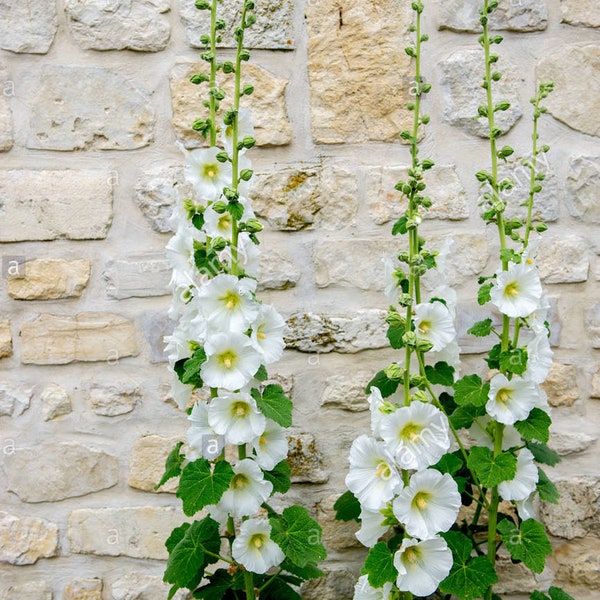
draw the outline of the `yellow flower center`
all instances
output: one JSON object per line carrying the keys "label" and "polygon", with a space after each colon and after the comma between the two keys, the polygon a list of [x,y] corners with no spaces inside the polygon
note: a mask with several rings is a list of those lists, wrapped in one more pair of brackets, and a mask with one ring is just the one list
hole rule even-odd
{"label": "yellow flower center", "polygon": [[241,300],[240,296],[233,290],[228,290],[225,295],[220,298],[225,304],[227,310],[231,311],[235,308],[240,304]]}
{"label": "yellow flower center", "polygon": [[231,229],[231,216],[229,213],[225,213],[219,218],[218,223],[218,228],[222,230],[227,230]]}
{"label": "yellow flower center", "polygon": [[375,473],[375,477],[381,478],[385,480],[389,479],[391,476],[391,470],[388,464],[384,461],[380,461],[377,466]]}
{"label": "yellow flower center", "polygon": [[514,297],[518,296],[519,292],[519,287],[517,282],[513,281],[506,285],[504,293],[505,296],[509,296]]}
{"label": "yellow flower center", "polygon": [[254,548],[260,549],[264,544],[264,534],[254,534],[250,539],[250,545],[256,547]]}
{"label": "yellow flower center", "polygon": [[511,397],[510,390],[505,388],[502,388],[497,392],[496,397],[497,402],[499,402],[505,410],[507,408],[506,404],[510,401]]}
{"label": "yellow flower center", "polygon": [[257,338],[261,340],[262,340],[266,339],[267,335],[262,332],[263,325],[262,325],[257,328]]}
{"label": "yellow flower center", "polygon": [[204,177],[211,179],[213,179],[217,176],[218,172],[218,165],[216,164],[205,164],[203,167]]}
{"label": "yellow flower center", "polygon": [[240,401],[233,403],[231,411],[237,417],[244,417],[248,415],[250,411],[248,403]]}
{"label": "yellow flower center", "polygon": [[431,496],[430,492],[424,491],[419,491],[414,497],[412,501],[412,505],[421,511],[427,508],[428,502]]}
{"label": "yellow flower center", "polygon": [[413,564],[419,559],[421,553],[419,549],[413,546],[406,549],[402,555],[402,559],[404,563],[408,563]]}
{"label": "yellow flower center", "polygon": [[431,328],[431,321],[426,320],[422,321],[421,321],[418,327],[418,328],[420,332],[425,334],[429,332]]}
{"label": "yellow flower center", "polygon": [[248,484],[249,480],[247,476],[241,473],[239,473],[234,476],[231,483],[231,487],[235,489],[242,489]]}
{"label": "yellow flower center", "polygon": [[218,359],[227,369],[231,369],[236,359],[236,355],[232,350],[228,350],[218,355]]}
{"label": "yellow flower center", "polygon": [[404,440],[408,439],[412,442],[416,442],[419,441],[419,435],[423,428],[420,424],[410,422],[405,424],[400,433],[400,438]]}
{"label": "yellow flower center", "polygon": [[260,436],[259,440],[259,444],[261,447],[266,445],[267,441],[265,436],[264,434]]}

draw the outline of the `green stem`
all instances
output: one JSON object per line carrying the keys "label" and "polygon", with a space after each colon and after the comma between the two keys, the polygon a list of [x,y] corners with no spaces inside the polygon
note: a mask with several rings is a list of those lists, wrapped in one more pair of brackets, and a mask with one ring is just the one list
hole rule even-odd
{"label": "green stem", "polygon": [[244,571],[244,579],[246,599],[249,600],[253,600],[256,598],[254,590],[254,580],[253,573],[248,571]]}
{"label": "green stem", "polygon": [[212,0],[211,11],[210,51],[212,56],[210,63],[210,71],[209,88],[211,92],[209,96],[210,132],[210,147],[216,146],[216,136],[217,132],[216,123],[216,119],[217,101],[212,92],[216,87],[217,62],[216,59],[216,41],[217,33],[216,29],[217,7],[217,0]]}

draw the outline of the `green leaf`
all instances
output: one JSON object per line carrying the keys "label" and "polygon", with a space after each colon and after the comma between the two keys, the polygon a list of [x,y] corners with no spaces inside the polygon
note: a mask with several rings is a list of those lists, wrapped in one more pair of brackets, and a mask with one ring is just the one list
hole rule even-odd
{"label": "green leaf", "polygon": [[487,488],[493,487],[504,481],[512,480],[515,477],[517,464],[517,458],[512,454],[508,452],[503,452],[497,456],[488,448],[475,446],[471,448],[470,454],[467,463],[470,470],[474,472],[482,485]]}
{"label": "green leaf", "polygon": [[226,207],[227,212],[230,213],[235,220],[240,221],[243,215],[244,208],[242,204],[238,201],[233,202],[229,201]]}
{"label": "green leaf", "polygon": [[279,463],[270,471],[263,471],[264,479],[271,482],[273,486],[273,493],[286,493],[291,486],[291,480],[290,478],[291,470],[287,460],[284,460]]}
{"label": "green leaf", "polygon": [[483,595],[489,587],[497,583],[498,578],[490,561],[485,556],[477,556],[462,564],[455,563],[450,572],[447,578],[440,583],[439,588],[444,594],[452,594],[463,600],[473,600]]}
{"label": "green leaf", "polygon": [[281,515],[269,519],[272,529],[271,537],[280,547],[288,558],[299,567],[304,567],[310,563],[317,563],[325,558],[327,553],[321,541],[322,530],[319,524],[310,517],[306,509],[300,506],[292,506],[285,509]]}
{"label": "green leaf", "polygon": [[292,414],[293,404],[289,398],[284,394],[281,386],[273,384],[266,386],[262,394],[259,398],[255,398],[258,408],[266,417],[271,419],[283,427],[288,429],[292,424]]}
{"label": "green leaf", "polygon": [[173,529],[168,539],[166,540],[165,545],[170,554],[176,546],[183,538],[187,530],[191,524],[186,522],[177,528]]}
{"label": "green leaf", "polygon": [[304,567],[300,567],[286,558],[280,565],[284,572],[288,572],[297,577],[303,580],[315,579],[324,575],[323,571],[320,570],[315,563],[307,563]]}
{"label": "green leaf", "polygon": [[536,440],[540,442],[547,442],[549,439],[549,428],[552,422],[550,416],[543,410],[539,408],[533,408],[526,419],[515,423],[514,426],[521,435],[526,441]]}
{"label": "green leaf", "polygon": [[389,341],[392,348],[396,349],[400,349],[404,347],[403,337],[406,331],[405,327],[402,325],[389,325],[386,335]]}
{"label": "green leaf", "polygon": [[450,416],[449,419],[455,429],[468,428],[472,425],[475,419],[486,414],[485,406],[464,405],[457,408],[454,411]]}
{"label": "green leaf", "polygon": [[446,362],[441,361],[436,363],[434,366],[427,365],[425,368],[425,374],[428,380],[432,384],[437,384],[447,386],[452,386],[454,382],[454,375],[455,369]]}
{"label": "green leaf", "polygon": [[200,369],[202,365],[207,360],[206,354],[203,348],[197,348],[194,352],[183,364],[183,374],[181,378],[182,383],[188,385],[192,385],[199,388],[203,386],[203,382],[200,376]]}
{"label": "green leaf", "polygon": [[529,600],[550,600],[549,596],[539,591],[536,590],[531,593]]}
{"label": "green leaf", "polygon": [[336,520],[347,521],[355,520],[359,521],[361,511],[361,507],[360,503],[351,491],[348,490],[337,499],[333,507],[336,512]]}
{"label": "green leaf", "polygon": [[288,600],[302,600],[301,596],[287,583],[280,578],[282,577],[275,577],[270,582],[261,592],[260,596],[261,600],[279,600],[283,599]]}
{"label": "green leaf", "polygon": [[472,327],[467,330],[467,333],[473,335],[477,337],[485,337],[491,334],[493,328],[492,323],[493,323],[491,318],[490,318],[474,323]]}
{"label": "green leaf", "polygon": [[561,460],[560,456],[553,450],[549,448],[546,444],[531,441],[527,441],[526,446],[532,453],[537,462],[551,466],[558,464]]}
{"label": "green leaf", "polygon": [[392,228],[392,235],[402,234],[403,235],[407,233],[407,222],[408,220],[406,216],[403,216],[395,222]]}
{"label": "green leaf", "polygon": [[538,473],[539,477],[537,487],[540,499],[553,504],[557,504],[560,498],[560,494],[555,484],[549,479],[547,475],[542,469],[538,467]]}
{"label": "green leaf", "polygon": [[482,406],[486,404],[488,400],[489,384],[483,385],[481,378],[474,373],[473,375],[468,375],[455,382],[453,386],[455,392],[454,399],[457,405],[462,406],[468,404],[476,406]]}
{"label": "green leaf", "polygon": [[371,387],[377,387],[380,391],[383,398],[386,398],[392,395],[397,389],[399,385],[399,380],[391,380],[386,376],[384,369],[376,374],[372,380],[367,384],[366,393],[370,395]]}
{"label": "green leaf", "polygon": [[521,256],[512,249],[504,249],[500,251],[500,259],[503,261],[518,263],[522,262],[521,261]]}
{"label": "green leaf", "polygon": [[477,297],[479,305],[483,305],[491,300],[491,290],[493,286],[493,282],[489,282],[480,286]]}
{"label": "green leaf", "polygon": [[197,589],[194,593],[192,597],[206,600],[221,600],[232,584],[233,578],[226,569],[218,569],[213,575],[208,578],[210,583]]}
{"label": "green leaf", "polygon": [[266,367],[263,365],[261,365],[258,370],[254,377],[255,380],[262,382],[268,379],[268,375]]}
{"label": "green leaf", "polygon": [[463,460],[459,457],[460,450],[454,453],[446,454],[434,465],[431,467],[439,471],[443,474],[447,473],[453,475],[461,469],[463,465]]}
{"label": "green leaf", "polygon": [[188,516],[192,516],[206,506],[218,503],[223,494],[227,490],[234,475],[231,465],[225,461],[221,461],[214,464],[214,469],[211,469],[211,463],[203,457],[187,464],[181,475],[179,487],[176,496],[182,500],[184,513]]}
{"label": "green leaf", "polygon": [[549,587],[549,592],[551,600],[575,600],[573,597],[560,588],[553,586]]}
{"label": "green leaf", "polygon": [[155,491],[172,478],[177,477],[181,474],[181,465],[185,459],[185,455],[180,454],[180,450],[183,445],[183,441],[179,441],[169,454],[166,460],[164,473],[159,483],[154,488]]}
{"label": "green leaf", "polygon": [[457,531],[448,531],[439,535],[444,538],[453,554],[454,563],[464,565],[469,561],[473,549],[473,545],[470,539],[465,535]]}
{"label": "green leaf", "polygon": [[488,357],[483,359],[487,362],[490,369],[500,369],[500,362],[499,362],[501,350],[501,344],[496,344],[489,350]]}
{"label": "green leaf", "polygon": [[528,355],[526,350],[522,348],[517,348],[501,352],[499,359],[501,372],[510,373],[521,375],[525,372],[527,365]]}
{"label": "green leaf", "polygon": [[361,574],[367,574],[369,583],[372,587],[377,588],[381,587],[388,582],[395,582],[398,576],[398,573],[393,563],[393,559],[394,555],[385,542],[380,542],[371,548],[366,558]]}
{"label": "green leaf", "polygon": [[544,525],[534,519],[528,519],[522,522],[519,530],[512,521],[505,519],[498,523],[498,530],[501,534],[505,545],[510,554],[513,559],[522,561],[527,567],[535,573],[540,573],[544,570],[546,556],[552,553],[552,547],[545,532]]}

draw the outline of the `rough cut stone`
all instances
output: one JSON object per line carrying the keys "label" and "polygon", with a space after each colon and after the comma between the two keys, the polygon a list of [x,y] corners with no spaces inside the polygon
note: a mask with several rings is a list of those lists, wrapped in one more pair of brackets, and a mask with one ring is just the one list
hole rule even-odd
{"label": "rough cut stone", "polygon": [[33,386],[20,384],[20,385],[4,382],[0,383],[0,416],[19,416],[29,408],[33,392]]}
{"label": "rough cut stone", "polygon": [[65,7],[70,32],[74,39],[83,49],[106,50],[120,50],[127,49],[137,51],[156,52],[165,49],[170,36],[169,16],[161,16],[170,11],[170,2],[166,0],[114,0],[108,4],[105,0],[67,0]]}
{"label": "rough cut stone", "polygon": [[47,53],[54,39],[58,24],[55,0],[29,0],[25,2],[15,2],[11,0],[0,0],[0,48],[17,53],[24,53],[43,54]]}
{"label": "rough cut stone", "polygon": [[541,81],[552,81],[554,85],[554,92],[544,101],[549,113],[555,118],[573,129],[591,135],[600,135],[600,120],[589,117],[597,114],[600,110],[600,45],[588,45],[584,46],[574,45],[568,46],[563,44],[559,49],[545,56],[541,60],[537,67],[536,80]]}
{"label": "rough cut stone", "polygon": [[[490,27],[491,31],[500,30],[507,30],[523,32],[536,31],[547,29],[548,15],[546,0],[520,0],[516,2],[501,2],[497,10],[490,16]],[[476,32],[481,31],[479,6],[469,0],[447,0],[439,4],[439,28],[462,32]]]}
{"label": "rough cut stone", "polygon": [[520,594],[525,593],[529,594],[540,587],[540,583],[536,579],[532,572],[522,563],[515,564],[511,561],[510,557],[501,555],[497,559],[496,567],[499,578],[498,582],[494,587],[494,591],[499,594]]}
{"label": "rough cut stone", "polygon": [[141,390],[137,386],[125,383],[114,385],[96,385],[91,388],[89,392],[89,402],[92,409],[97,415],[112,417],[128,413],[132,411],[141,398]]}
{"label": "rough cut stone", "polygon": [[30,131],[27,141],[27,148],[54,150],[129,150],[146,146],[152,141],[155,118],[154,110],[147,95],[122,75],[97,67],[47,66],[42,68],[32,99],[30,122]]}
{"label": "rough cut stone", "polygon": [[[133,447],[129,463],[129,476],[128,483],[130,487],[148,492],[154,492],[155,485],[161,480],[164,470],[167,457],[180,438],[176,437],[168,438],[156,435],[150,435],[139,438]],[[178,478],[172,478],[159,488],[159,492],[175,493],[178,486]]]}
{"label": "rough cut stone", "polygon": [[330,316],[314,313],[299,313],[291,315],[287,320],[288,332],[284,338],[288,348],[306,352],[325,353],[335,351],[343,353],[354,353],[363,350],[387,347],[389,343],[386,336],[387,326],[385,322],[386,311],[374,309],[357,310],[353,317],[339,316]]}
{"label": "rough cut stone", "polygon": [[401,131],[412,127],[412,113],[405,108],[411,97],[411,90],[414,86],[411,63],[403,48],[409,44],[408,29],[412,16],[409,3],[386,0],[366,3],[359,0],[351,0],[341,3],[337,0],[309,0],[306,4],[308,43],[308,61],[313,138],[318,143],[333,144],[375,141],[386,142],[397,141]]}
{"label": "rough cut stone", "polygon": [[169,261],[164,257],[164,253],[150,253],[146,254],[133,255],[113,260],[107,262],[103,277],[106,282],[106,293],[110,298],[121,299],[135,297],[162,296],[170,293],[168,286],[171,277],[172,271]]}
{"label": "rough cut stone", "polygon": [[173,333],[175,323],[168,315],[168,311],[152,311],[144,314],[142,322],[145,337],[150,349],[150,361],[154,363],[168,362],[168,356],[165,351],[166,345],[164,338]]}
{"label": "rough cut stone", "polygon": [[[562,587],[570,592],[574,598],[578,597],[593,600],[600,585],[600,539],[589,536],[583,540],[565,544],[553,553],[553,558],[559,567],[556,572],[557,578],[557,583],[562,583]],[[582,595],[578,595],[576,590],[581,590]],[[592,590],[591,595],[583,595]]]}
{"label": "rough cut stone", "polygon": [[102,579],[96,578],[88,578],[84,579],[77,579],[72,581],[65,587],[64,591],[63,600],[102,600],[103,596],[102,595],[103,583]]}
{"label": "rough cut stone", "polygon": [[590,436],[584,433],[557,433],[553,432],[550,439],[549,446],[557,452],[560,456],[564,456],[585,451],[597,441],[596,437]]}
{"label": "rough cut stone", "polygon": [[593,348],[600,348],[600,303],[597,303],[588,310],[586,312],[586,331],[588,331],[590,336],[590,340]]}
{"label": "rough cut stone", "polygon": [[339,550],[361,546],[355,535],[360,526],[356,521],[343,522],[336,520],[334,505],[339,497],[339,494],[328,496],[316,504],[317,519],[323,530],[322,537],[323,544],[328,548]]}
{"label": "rough cut stone", "polygon": [[367,411],[369,407],[365,390],[367,384],[372,378],[373,374],[366,371],[360,371],[351,375],[336,375],[328,377],[326,381],[326,387],[320,402],[324,407],[338,408],[353,412]]}
{"label": "rough cut stone", "polygon": [[22,352],[21,361],[27,364],[67,364],[74,361],[106,361],[110,364],[116,364],[120,358],[136,355],[137,351],[135,329],[132,322],[120,316],[107,313],[83,313],[72,317],[47,314],[40,315],[32,321],[23,324],[21,331]]}
{"label": "rough cut stone", "polygon": [[45,300],[80,297],[83,290],[87,285],[90,277],[91,267],[90,261],[86,259],[69,260],[57,259],[37,259],[26,262],[24,266],[24,276],[16,278],[9,277],[7,284],[8,293],[13,298],[19,300]]}
{"label": "rough cut stone", "polygon": [[588,243],[585,239],[574,235],[566,235],[559,239],[549,239],[545,238],[542,242],[538,258],[539,269],[542,280],[547,284],[556,283],[573,283],[586,281],[588,277],[589,263]]}
{"label": "rough cut stone", "polygon": [[168,556],[164,543],[174,528],[180,526],[184,518],[181,512],[170,506],[143,506],[141,507],[113,508],[87,508],[74,510],[69,517],[68,526],[68,536],[71,553],[105,556],[125,556],[144,559],[166,560]]}
{"label": "rough cut stone", "polygon": [[351,600],[354,596],[354,587],[356,582],[356,578],[355,574],[346,569],[337,569],[333,570],[325,570],[325,575],[319,578],[311,580],[303,584],[301,588],[301,593],[303,600]]}
{"label": "rough cut stone", "polygon": [[19,566],[33,564],[40,558],[46,558],[54,556],[58,553],[58,526],[42,519],[26,516],[17,516],[4,512],[0,512],[0,561]]}
{"label": "rough cut stone", "polygon": [[53,600],[53,594],[51,589],[47,583],[42,581],[31,581],[29,582],[8,587],[4,590],[0,590],[0,600]]}
{"label": "rough cut stone", "polygon": [[55,384],[50,384],[45,387],[41,394],[42,408],[42,416],[45,422],[72,412],[72,408],[71,401],[68,394],[64,388]]}
{"label": "rough cut stone", "polygon": [[12,336],[10,328],[10,323],[8,319],[0,319],[0,358],[4,358],[12,356],[13,352],[12,340]]}
{"label": "rough cut stone", "polygon": [[52,240],[62,238],[81,240],[86,239],[104,239],[112,222],[112,189],[108,181],[107,172],[86,170],[12,170],[0,172],[0,242],[37,241]]}
{"label": "rough cut stone", "polygon": [[287,459],[291,469],[291,479],[293,483],[326,483],[329,478],[329,474],[325,468],[323,457],[316,443],[314,436],[309,433],[290,433],[288,436],[288,454]]}
{"label": "rough cut stone", "polygon": [[257,215],[266,218],[271,227],[278,230],[299,230],[317,227],[335,230],[352,224],[358,208],[356,176],[348,170],[336,167],[291,167],[267,173],[257,174],[255,185],[250,195]]}
{"label": "rough cut stone", "polygon": [[[128,572],[112,584],[112,600],[164,600],[167,596],[169,591],[170,585],[163,583],[162,577],[140,572]],[[187,590],[180,590],[173,596],[174,600],[188,600],[189,594]]]}
{"label": "rough cut stone", "polygon": [[260,257],[260,276],[257,290],[285,290],[296,286],[301,276],[295,262],[291,259],[270,248],[268,252],[263,252]]}
{"label": "rough cut stone", "polygon": [[[12,114],[7,97],[9,95],[6,93],[0,95],[0,152],[8,151],[12,148],[14,140],[13,139],[13,125]],[[0,62],[0,84],[3,88],[3,91],[9,89],[4,87],[8,81],[9,76],[6,67]],[[0,17],[0,31],[2,28],[2,20]],[[2,9],[2,0],[0,0],[0,12]]]}
{"label": "rough cut stone", "polygon": [[[272,50],[293,49],[294,45],[292,28],[294,4],[294,0],[269,0],[265,2],[257,3],[252,13],[256,16],[256,22],[251,28],[247,29],[244,35],[244,47],[254,49],[268,49]],[[179,10],[182,22],[186,30],[187,41],[193,47],[198,48],[203,47],[199,38],[210,31],[210,11],[201,11],[195,8],[194,0],[179,0]],[[233,35],[234,28],[238,26],[240,21],[240,5],[234,0],[223,0],[219,6],[219,18],[223,19],[227,25],[226,29],[222,31],[222,39],[221,46],[232,48],[236,47]]]}
{"label": "rough cut stone", "polygon": [[598,369],[598,370],[592,377],[592,387],[591,392],[590,394],[592,398],[600,398],[600,369]]}
{"label": "rough cut stone", "polygon": [[566,183],[566,203],[571,216],[585,223],[600,223],[600,157],[591,157],[577,156],[571,158]]}
{"label": "rough cut stone", "polygon": [[[395,167],[368,167],[367,172],[366,190],[368,201],[369,214],[376,224],[380,225],[396,219],[403,215],[407,207],[406,198],[393,187],[400,181],[406,181],[408,177],[408,167],[402,166]],[[425,181],[427,188],[424,193],[434,202],[427,212],[423,211],[423,217],[430,219],[440,219],[459,220],[468,218],[469,212],[464,189],[453,166],[436,166],[425,173]]]}
{"label": "rough cut stone", "polygon": [[[443,120],[472,134],[482,137],[488,137],[489,131],[487,119],[482,117],[475,119],[479,105],[486,105],[486,94],[481,85],[483,64],[482,49],[461,49],[451,54],[447,59],[440,62],[441,72],[440,89],[443,106]],[[496,126],[506,132],[510,130],[522,115],[519,99],[520,75],[516,68],[503,58],[499,65],[503,75],[502,79],[495,85],[495,98],[510,102],[511,107],[506,111],[496,113]]]}
{"label": "rough cut stone", "polygon": [[24,503],[51,502],[84,495],[112,487],[119,481],[119,464],[117,458],[100,450],[96,450],[75,442],[54,443],[48,442],[29,448],[17,449],[5,458],[5,469],[7,476],[7,490],[14,492]]}
{"label": "rough cut stone", "polygon": [[570,407],[580,398],[579,390],[577,384],[577,368],[573,365],[568,365],[556,362],[552,364],[545,382],[541,385],[548,395],[548,402],[553,406]]}
{"label": "rough cut stone", "polygon": [[[241,106],[250,110],[255,130],[255,137],[258,146],[277,146],[289,144],[293,135],[287,113],[285,93],[288,82],[278,78],[264,69],[252,64],[245,64],[243,70],[243,82],[256,86],[253,95],[242,97]],[[189,148],[199,147],[205,144],[201,135],[192,129],[192,125],[196,119],[203,118],[206,110],[202,104],[205,98],[206,88],[192,84],[189,80],[191,75],[206,69],[206,63],[178,63],[172,70],[170,76],[173,116],[172,124],[178,138]],[[232,82],[230,76],[226,81],[217,82],[228,94],[231,99]]]}
{"label": "rough cut stone", "polygon": [[594,0],[560,0],[561,11],[562,15],[562,22],[572,25],[580,25],[590,27],[600,27],[600,5]]}

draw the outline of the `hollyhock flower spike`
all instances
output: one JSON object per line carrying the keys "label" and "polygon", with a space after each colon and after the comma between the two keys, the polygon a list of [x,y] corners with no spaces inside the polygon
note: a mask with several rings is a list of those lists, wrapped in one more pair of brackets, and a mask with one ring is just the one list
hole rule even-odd
{"label": "hollyhock flower spike", "polygon": [[226,393],[213,398],[208,406],[207,414],[209,426],[217,433],[224,436],[226,443],[238,445],[250,442],[257,436],[262,436],[266,426],[266,418],[258,409],[255,401],[250,394],[238,392],[239,393]]}
{"label": "hollyhock flower spike", "polygon": [[526,317],[539,308],[540,299],[542,295],[542,288],[538,272],[534,266],[526,264],[516,264],[512,263],[507,271],[502,271],[498,274],[491,291],[491,301],[502,313],[509,317]]}
{"label": "hollyhock flower spike", "polygon": [[224,493],[218,505],[219,509],[237,518],[245,517],[253,515],[257,512],[263,502],[269,498],[273,489],[272,483],[264,479],[263,472],[255,461],[249,458],[239,461],[233,468],[234,475],[228,490]]}
{"label": "hollyhock flower spike", "polygon": [[217,200],[222,196],[223,188],[231,185],[232,171],[231,164],[219,162],[217,156],[219,149],[214,147],[191,150],[190,151],[184,150],[186,161],[186,165],[184,169],[184,175],[186,180],[193,185],[197,196],[204,201],[213,202]]}
{"label": "hollyhock flower spike", "polygon": [[452,315],[446,306],[440,302],[432,302],[434,303],[418,304],[415,308],[415,317],[414,321],[416,329],[417,335],[433,344],[431,351],[436,352],[443,350],[449,344],[455,341],[456,335]]}
{"label": "hollyhock flower spike", "polygon": [[266,573],[269,569],[278,565],[284,560],[285,556],[282,550],[271,538],[271,526],[267,519],[254,519],[242,522],[239,533],[232,545],[232,555],[235,560],[244,566],[248,570],[260,574]]}
{"label": "hollyhock flower spike", "polygon": [[504,374],[496,374],[490,382],[489,400],[486,404],[486,410],[489,416],[506,425],[512,425],[516,422],[527,418],[531,410],[535,407],[539,397],[539,392],[536,384],[529,380],[514,376],[511,381]]}

